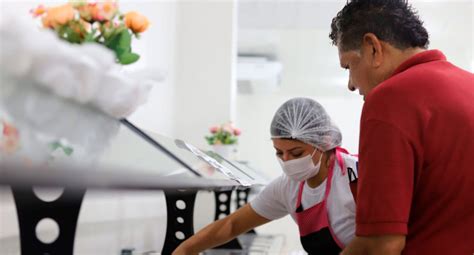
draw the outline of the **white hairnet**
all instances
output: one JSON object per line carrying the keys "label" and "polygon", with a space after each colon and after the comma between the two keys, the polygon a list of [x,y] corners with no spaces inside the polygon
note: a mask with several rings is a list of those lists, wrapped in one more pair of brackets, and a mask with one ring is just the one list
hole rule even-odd
{"label": "white hairnet", "polygon": [[295,139],[314,146],[323,151],[327,151],[341,145],[342,135],[337,126],[333,123],[323,107],[317,102],[308,98],[294,98],[287,101],[281,106],[279,108],[275,114],[271,124],[271,134],[272,138],[286,138]]}

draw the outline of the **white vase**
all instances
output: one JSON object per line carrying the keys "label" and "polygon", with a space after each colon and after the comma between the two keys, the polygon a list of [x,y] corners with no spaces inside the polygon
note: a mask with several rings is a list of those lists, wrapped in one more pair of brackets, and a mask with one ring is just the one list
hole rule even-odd
{"label": "white vase", "polygon": [[213,148],[214,152],[215,152],[226,159],[235,160],[237,159],[237,152],[238,152],[236,144],[220,144],[218,145],[213,145]]}

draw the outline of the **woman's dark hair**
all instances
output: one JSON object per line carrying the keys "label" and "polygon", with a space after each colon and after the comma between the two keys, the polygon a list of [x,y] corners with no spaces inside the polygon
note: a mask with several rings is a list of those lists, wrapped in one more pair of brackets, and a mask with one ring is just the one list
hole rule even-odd
{"label": "woman's dark hair", "polygon": [[403,49],[415,47],[427,48],[429,43],[429,36],[420,19],[417,13],[406,0],[349,0],[341,11],[332,19],[330,38],[333,44],[339,47],[342,51],[355,50],[360,48],[364,34],[369,33],[373,33],[381,40],[389,43],[396,48]]}

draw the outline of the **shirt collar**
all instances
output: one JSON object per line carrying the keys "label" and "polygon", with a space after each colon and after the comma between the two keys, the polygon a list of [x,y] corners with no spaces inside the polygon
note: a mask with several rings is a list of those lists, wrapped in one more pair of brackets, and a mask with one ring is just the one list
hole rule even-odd
{"label": "shirt collar", "polygon": [[426,50],[411,57],[405,61],[398,67],[395,70],[391,76],[393,76],[406,70],[416,65],[425,63],[433,61],[446,61],[446,57],[445,56],[441,51],[437,50]]}

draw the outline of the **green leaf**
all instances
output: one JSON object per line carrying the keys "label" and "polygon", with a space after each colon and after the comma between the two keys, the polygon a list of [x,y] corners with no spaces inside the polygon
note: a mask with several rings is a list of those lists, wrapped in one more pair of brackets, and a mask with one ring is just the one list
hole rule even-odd
{"label": "green leaf", "polygon": [[57,148],[61,146],[59,142],[52,142],[54,143],[50,143],[49,148],[50,146],[51,151],[55,151]]}
{"label": "green leaf", "polygon": [[84,39],[84,42],[95,42],[96,38],[94,36],[95,32],[94,29],[91,33],[87,33]]}
{"label": "green leaf", "polygon": [[109,38],[105,38],[104,45],[110,49],[111,49],[115,51],[116,47],[117,49],[119,38],[120,40],[120,34],[113,36]]}
{"label": "green leaf", "polygon": [[63,147],[63,149],[64,153],[68,156],[70,156],[73,152],[74,151],[73,148],[69,147]]}
{"label": "green leaf", "polygon": [[131,48],[131,43],[132,37],[128,30],[124,30],[120,33],[121,35],[119,42],[119,47],[122,48],[127,48],[127,49]]}
{"label": "green leaf", "polygon": [[132,53],[123,53],[123,54],[119,56],[119,62],[124,65],[130,64],[135,62],[139,60],[140,56],[138,54]]}
{"label": "green leaf", "polygon": [[88,32],[84,29],[85,34],[86,34],[84,38],[84,42],[97,42],[97,37],[95,36],[97,32],[97,29],[93,28],[90,32]]}
{"label": "green leaf", "polygon": [[132,37],[128,30],[123,30],[122,32],[117,34],[107,41],[105,43],[106,46],[114,51],[118,60],[121,64],[130,64],[137,61],[139,59],[139,55],[136,54],[131,52],[131,43]]}
{"label": "green leaf", "polygon": [[121,32],[112,37],[111,41],[110,42],[111,49],[115,50],[116,51],[118,59],[123,53],[127,53],[131,52],[131,36],[129,32],[125,30]]}
{"label": "green leaf", "polygon": [[74,31],[74,30],[69,27],[68,26],[65,30],[66,36],[66,40],[67,40],[72,43],[80,43],[81,41],[80,35]]}
{"label": "green leaf", "polygon": [[54,29],[58,35],[62,38],[63,38],[64,33],[65,35],[66,26],[62,25],[64,26],[59,26],[54,28]]}

